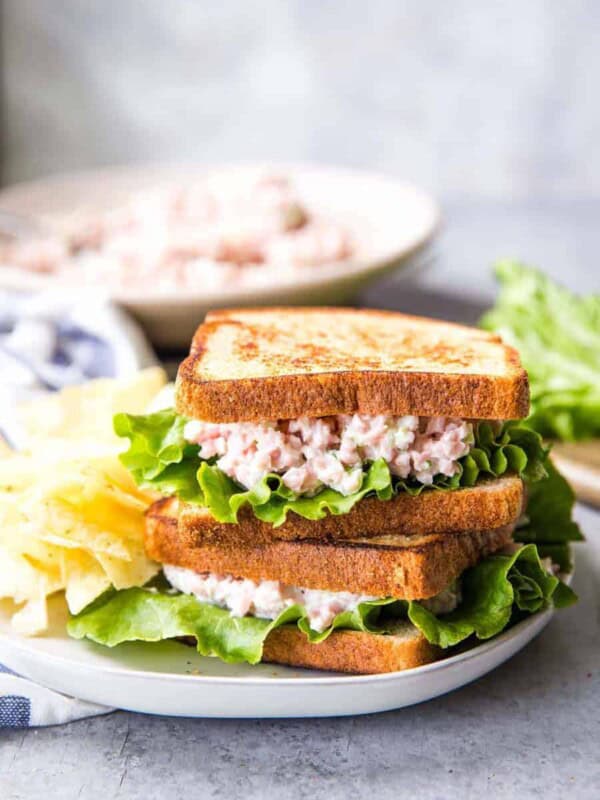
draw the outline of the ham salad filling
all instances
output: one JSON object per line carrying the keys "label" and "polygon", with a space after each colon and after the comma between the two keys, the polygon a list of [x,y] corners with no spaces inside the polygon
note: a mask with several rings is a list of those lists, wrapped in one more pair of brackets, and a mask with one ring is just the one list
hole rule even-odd
{"label": "ham salad filling", "polygon": [[210,573],[198,573],[188,569],[170,565],[163,565],[163,570],[166,578],[173,587],[186,594],[192,594],[201,602],[228,609],[234,617],[242,617],[248,615],[269,619],[275,619],[288,607],[298,604],[304,607],[312,629],[319,632],[325,630],[337,615],[343,612],[356,610],[359,603],[376,598],[345,592],[337,592],[291,587],[275,580],[261,580],[257,582],[230,576],[221,576]]}
{"label": "ham salad filling", "polygon": [[[255,581],[227,576],[221,576],[210,573],[197,573],[192,570],[171,565],[163,565],[164,574],[171,586],[185,594],[192,594],[201,602],[228,609],[232,616],[239,617],[249,615],[267,619],[275,619],[287,608],[296,604],[304,607],[311,628],[319,633],[326,630],[338,614],[348,611],[354,611],[360,603],[377,598],[348,592],[338,592],[292,587],[275,580],[265,580]],[[439,595],[422,603],[434,613],[441,614],[454,610],[460,601],[460,591],[454,585]]]}
{"label": "ham salad filling", "polygon": [[384,459],[393,475],[403,479],[410,478],[429,486],[437,475],[452,477],[459,469],[458,460],[468,454],[474,442],[473,424],[464,420],[441,417],[393,416],[371,416],[357,414],[256,423],[212,423],[193,419],[185,425],[184,435],[187,440],[200,446],[200,457],[205,460],[216,458],[216,465],[233,480],[249,489],[269,473],[279,474],[284,485],[299,495],[312,495],[328,486],[346,496],[355,493],[361,486],[366,462]]}

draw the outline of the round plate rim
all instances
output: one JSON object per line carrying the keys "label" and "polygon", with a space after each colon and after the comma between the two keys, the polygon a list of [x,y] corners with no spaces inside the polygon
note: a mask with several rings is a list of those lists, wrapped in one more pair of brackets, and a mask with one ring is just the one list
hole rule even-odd
{"label": "round plate rim", "polygon": [[[531,639],[544,628],[554,614],[554,609],[550,608],[544,611],[538,612],[517,623],[507,630],[489,640],[476,644],[464,651],[428,664],[409,669],[371,675],[359,675],[345,674],[320,676],[280,678],[276,677],[184,675],[85,663],[85,660],[79,660],[51,653],[43,653],[27,646],[28,638],[0,631],[0,652],[3,644],[31,657],[38,657],[57,666],[63,665],[68,669],[84,669],[88,672],[105,676],[116,675],[133,679],[141,679],[153,682],[172,681],[176,683],[213,684],[225,685],[264,686],[324,685],[328,686],[351,683],[366,684],[377,684],[434,673],[477,658],[481,658],[518,637],[530,628],[537,628]],[[530,640],[523,642],[524,647]]]}

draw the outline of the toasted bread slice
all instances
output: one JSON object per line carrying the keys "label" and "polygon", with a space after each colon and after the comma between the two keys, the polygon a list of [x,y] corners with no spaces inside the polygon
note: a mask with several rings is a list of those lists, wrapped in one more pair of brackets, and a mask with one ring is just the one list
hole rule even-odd
{"label": "toasted bread slice", "polygon": [[181,364],[177,378],[176,405],[180,413],[199,419],[218,422],[250,421],[358,413],[402,415],[447,416],[476,419],[515,419],[527,416],[529,404],[528,381],[516,351],[502,343],[497,335],[467,327],[386,311],[333,308],[274,308],[218,311],[209,313],[193,339],[190,356]]}
{"label": "toasted bread slice", "polygon": [[[285,625],[275,629],[269,634],[264,643],[262,661],[297,667],[358,674],[375,674],[405,670],[430,663],[443,655],[443,650],[429,643],[422,633],[408,621],[399,620],[390,633],[380,634],[349,630],[335,630],[322,642],[312,644],[296,625]],[[192,637],[186,637],[183,641],[194,647],[197,641]]]}
{"label": "toasted bread slice", "polygon": [[430,644],[417,628],[407,621],[399,622],[393,634],[376,634],[347,630],[334,631],[329,637],[319,644],[312,644],[296,626],[286,625],[272,631],[265,641],[262,660],[293,666],[358,674],[375,674],[408,669],[432,662],[441,655],[442,650]]}
{"label": "toasted bread slice", "polygon": [[310,540],[294,541],[276,540],[251,546],[208,543],[177,524],[179,508],[176,498],[167,498],[152,505],[146,515],[145,548],[149,557],[158,562],[179,566],[199,572],[211,572],[258,580],[262,579],[279,580],[288,585],[411,600],[429,598],[442,591],[467,568],[475,564],[483,557],[501,548],[511,540],[514,523],[490,531],[412,536],[389,534],[367,539],[359,538],[335,542]]}
{"label": "toasted bread slice", "polygon": [[495,529],[515,522],[521,514],[524,503],[524,488],[522,480],[516,476],[506,476],[499,479],[486,480],[474,487],[448,491],[426,491],[415,497],[401,493],[388,501],[381,501],[375,497],[364,498],[349,513],[341,515],[328,515],[319,520],[309,520],[290,512],[285,523],[277,528],[256,518],[251,509],[245,508],[238,513],[239,524],[221,523],[206,514],[205,510],[195,505],[181,503],[179,509],[179,528],[197,542],[216,543],[232,546],[262,544],[275,540],[300,540],[305,539],[338,541],[346,539],[376,537],[392,531],[409,536],[437,533],[451,533]]}

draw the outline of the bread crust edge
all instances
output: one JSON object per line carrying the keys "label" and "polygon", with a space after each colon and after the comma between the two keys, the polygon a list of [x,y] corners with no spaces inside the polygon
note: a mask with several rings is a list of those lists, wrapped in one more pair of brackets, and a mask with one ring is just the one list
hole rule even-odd
{"label": "bread crust edge", "polygon": [[337,515],[328,514],[320,520],[309,520],[290,511],[286,522],[277,527],[258,519],[250,508],[242,508],[238,514],[238,524],[221,523],[205,513],[199,513],[197,506],[180,503],[179,524],[187,533],[207,542],[258,544],[276,540],[296,540],[309,539],[335,541],[360,537],[378,536],[391,532],[408,535],[421,535],[433,533],[450,533],[492,529],[514,522],[520,517],[525,501],[524,483],[518,476],[506,476],[482,482],[476,486],[447,491],[426,490],[416,498],[402,492],[386,502],[374,497],[367,497],[358,502],[347,514]]}

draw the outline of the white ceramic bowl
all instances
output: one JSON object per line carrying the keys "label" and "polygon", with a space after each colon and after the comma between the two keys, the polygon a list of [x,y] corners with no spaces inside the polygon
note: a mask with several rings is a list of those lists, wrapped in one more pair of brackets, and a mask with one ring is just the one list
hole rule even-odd
{"label": "white ceramic bowl", "polygon": [[[357,251],[353,258],[320,267],[308,267],[302,272],[274,274],[272,270],[257,268],[245,283],[209,289],[160,291],[148,285],[111,291],[111,297],[134,314],[156,345],[187,348],[193,332],[210,308],[271,305],[340,304],[347,302],[373,278],[410,263],[414,255],[430,242],[439,225],[439,208],[431,197],[414,186],[380,175],[346,169],[290,164],[273,164],[268,169],[290,177],[300,197],[309,209],[338,220],[352,231]],[[123,203],[132,192],[197,179],[218,171],[255,172],[258,165],[207,167],[196,166],[121,168],[56,177],[16,185],[0,192],[0,210],[49,219],[80,209],[106,209]],[[0,268],[0,286],[20,289],[47,288],[52,285],[53,277],[34,275],[25,271]]]}

